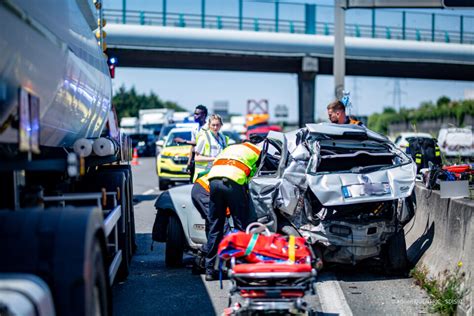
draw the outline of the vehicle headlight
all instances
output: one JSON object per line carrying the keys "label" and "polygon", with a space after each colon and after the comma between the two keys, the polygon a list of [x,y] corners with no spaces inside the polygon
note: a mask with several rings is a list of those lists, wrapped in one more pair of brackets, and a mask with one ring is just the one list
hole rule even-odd
{"label": "vehicle headlight", "polygon": [[139,143],[138,141],[138,146],[144,146],[145,144],[145,142],[144,141],[140,141]]}

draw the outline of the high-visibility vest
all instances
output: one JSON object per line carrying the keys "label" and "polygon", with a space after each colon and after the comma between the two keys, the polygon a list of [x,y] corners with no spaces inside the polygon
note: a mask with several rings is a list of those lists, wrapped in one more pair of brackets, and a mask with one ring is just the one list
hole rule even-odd
{"label": "high-visibility vest", "polygon": [[[204,150],[202,154],[204,156],[211,156],[211,137],[215,136],[211,135],[212,131],[206,130],[198,137],[201,137],[206,136],[204,148]],[[209,170],[209,162],[200,162],[196,161],[195,164],[195,169],[193,183],[197,178],[199,174],[207,170]],[[224,145],[223,149],[227,148],[229,137],[226,136],[220,133],[219,132],[219,136],[224,142],[223,146]]]}
{"label": "high-visibility vest", "polygon": [[227,178],[241,185],[248,183],[249,178],[253,176],[256,170],[256,163],[259,157],[261,150],[256,146],[246,141],[245,143],[233,145],[228,147],[217,156],[209,173],[209,180],[216,178]]}
{"label": "high-visibility vest", "polygon": [[208,193],[210,192],[209,177],[209,173],[207,173],[201,176],[196,179],[195,183],[197,183],[203,187]]}
{"label": "high-visibility vest", "polygon": [[[195,184],[199,184],[207,193],[210,193],[209,173],[210,172],[208,172],[206,173],[205,173],[196,179]],[[226,209],[226,217],[230,217],[230,210],[228,206]]]}
{"label": "high-visibility vest", "polygon": [[363,125],[363,123],[355,118],[353,117],[349,117],[349,124],[360,125],[358,126]]}

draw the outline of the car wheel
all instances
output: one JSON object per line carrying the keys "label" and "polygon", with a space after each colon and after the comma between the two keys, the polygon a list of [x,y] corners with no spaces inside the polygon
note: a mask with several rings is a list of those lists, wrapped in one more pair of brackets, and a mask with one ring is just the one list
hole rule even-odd
{"label": "car wheel", "polygon": [[172,215],[169,219],[168,227],[167,232],[167,237],[165,253],[165,260],[166,266],[171,267],[176,267],[181,265],[183,260],[184,245],[185,239],[182,227],[180,221],[176,215]]}
{"label": "car wheel", "polygon": [[168,189],[169,185],[169,182],[168,181],[163,179],[160,176],[159,178],[159,189],[160,191],[164,191]]}
{"label": "car wheel", "polygon": [[386,256],[385,261],[388,274],[403,274],[407,272],[408,266],[408,261],[404,231],[405,230],[401,229],[387,241],[385,254]]}

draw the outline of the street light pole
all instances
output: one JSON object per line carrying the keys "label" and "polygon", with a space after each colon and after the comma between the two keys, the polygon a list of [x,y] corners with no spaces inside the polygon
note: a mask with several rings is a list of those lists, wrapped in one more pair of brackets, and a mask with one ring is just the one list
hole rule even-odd
{"label": "street light pole", "polygon": [[334,94],[336,98],[340,99],[342,96],[344,88],[345,66],[345,13],[344,0],[335,0],[334,13],[335,20],[334,23],[334,47],[333,70],[335,86]]}

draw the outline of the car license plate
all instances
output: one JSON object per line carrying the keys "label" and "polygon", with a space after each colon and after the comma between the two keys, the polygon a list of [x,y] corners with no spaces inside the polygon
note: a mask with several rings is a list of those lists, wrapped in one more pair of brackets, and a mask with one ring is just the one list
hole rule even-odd
{"label": "car license plate", "polygon": [[344,198],[354,198],[372,196],[380,196],[387,195],[391,193],[391,191],[389,183],[365,183],[363,184],[357,184],[346,186],[342,186],[342,191]]}

